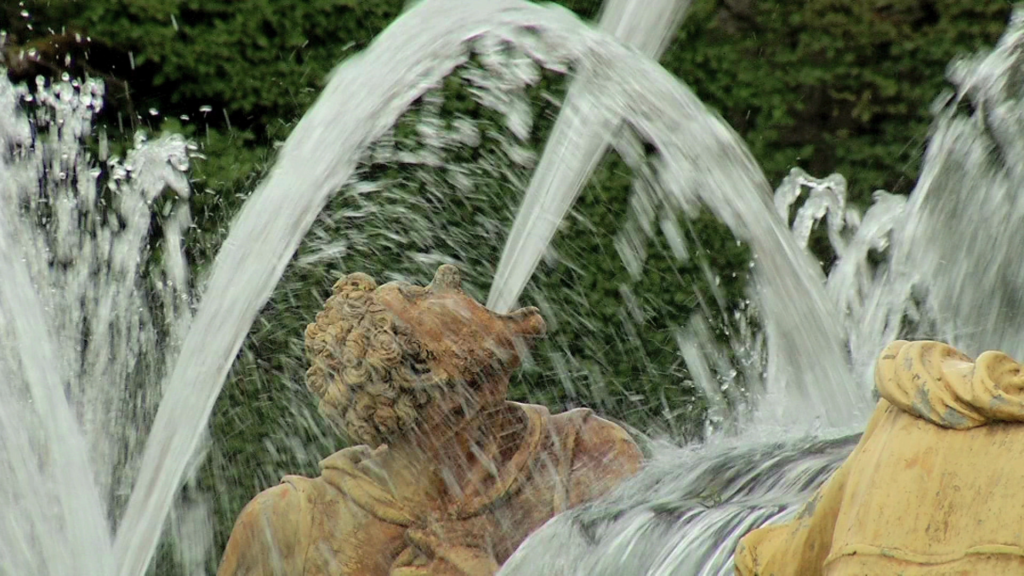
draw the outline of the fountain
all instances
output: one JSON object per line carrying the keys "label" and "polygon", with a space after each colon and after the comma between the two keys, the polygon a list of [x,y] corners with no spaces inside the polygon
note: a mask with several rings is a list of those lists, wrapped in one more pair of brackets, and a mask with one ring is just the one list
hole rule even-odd
{"label": "fountain", "polygon": [[[189,322],[187,268],[182,255],[181,236],[189,223],[187,171],[189,150],[181,137],[167,137],[148,143],[140,136],[124,160],[106,156],[104,134],[99,134],[100,158],[106,162],[108,178],[104,180],[85,144],[91,133],[90,119],[102,104],[103,85],[94,81],[79,83],[66,78],[48,88],[40,85],[35,92],[0,81],[0,100],[5,109],[0,138],[4,152],[0,165],[4,185],[0,192],[0,256],[3,270],[0,338],[3,342],[0,424],[4,427],[0,469],[4,482],[5,515],[0,530],[0,555],[10,573],[109,573],[111,569],[108,512],[130,488],[135,463],[124,458],[140,440],[135,427],[146,423],[155,409],[157,399],[138,392],[138,382],[159,382],[166,352],[173,351],[176,339]],[[147,248],[153,209],[164,209],[160,258],[151,258]],[[177,193],[174,198],[159,197],[167,187]],[[30,116],[19,107],[36,104]]]}
{"label": "fountain", "polygon": [[[805,246],[811,222],[824,218],[838,259],[825,283],[830,297],[848,315],[844,323],[851,366],[860,375],[873,368],[874,357],[886,342],[901,336],[938,338],[976,354],[989,347],[1020,355],[1019,316],[1007,313],[1022,288],[1012,247],[1021,240],[1011,232],[1010,222],[1019,223],[1020,168],[1011,160],[1024,142],[1018,130],[1024,109],[1019,99],[1021,84],[1009,81],[1024,68],[1024,15],[1017,12],[995,50],[954,61],[948,74],[957,91],[942,95],[935,104],[936,120],[920,179],[907,201],[880,191],[863,217],[845,208],[845,181],[839,177],[817,180],[795,170],[775,193],[776,205],[782,216],[805,187],[809,197],[794,221],[793,232]],[[733,553],[739,538],[756,526],[786,521],[839,466],[857,441],[852,428],[822,431],[815,439],[794,437],[791,429],[767,429],[755,423],[733,438],[690,449],[660,446],[643,472],[608,498],[558,516],[526,540],[500,574],[733,574]],[[877,269],[869,263],[868,251],[888,251],[888,261]],[[981,294],[976,289],[980,282],[993,288]],[[765,444],[764,437],[791,437]],[[991,226],[993,218],[1006,224]]]}
{"label": "fountain", "polygon": [[407,572],[493,574],[530,532],[567,507],[596,498],[639,470],[644,457],[624,429],[581,408],[552,416],[547,407],[506,401],[509,379],[524,354],[547,330],[537,308],[525,308],[497,316],[464,293],[459,268],[445,263],[425,288],[402,282],[379,285],[369,275],[354,272],[337,281],[323,311],[306,330],[306,349],[312,365],[306,375],[307,388],[319,398],[319,411],[358,443],[322,459],[318,478],[287,475],[281,483],[260,493],[244,508],[233,530],[217,575],[227,576],[277,572],[300,574],[403,574]]}
{"label": "fountain", "polygon": [[[554,519],[511,558],[505,573],[571,572],[544,562],[590,554],[599,545],[609,554],[594,557],[591,573],[718,573],[727,570],[736,538],[751,528],[786,517],[844,458],[872,403],[865,374],[884,341],[906,331],[904,317],[968,349],[1016,342],[1015,318],[987,316],[977,325],[978,310],[993,310],[990,294],[976,295],[960,280],[975,272],[993,280],[1000,302],[1013,303],[1021,291],[1010,269],[969,257],[993,241],[1008,246],[1010,226],[988,226],[967,243],[947,244],[936,235],[966,209],[1004,204],[998,218],[1017,223],[1019,170],[1008,158],[1020,149],[1016,78],[1020,21],[1015,20],[999,48],[984,58],[959,62],[952,72],[960,92],[942,107],[922,178],[908,205],[882,192],[864,217],[845,206],[841,179],[816,180],[796,171],[781,187],[772,206],[769,186],[740,139],[681,83],[650,60],[683,12],[685,3],[660,2],[661,18],[648,19],[624,2],[609,5],[623,25],[611,31],[626,43],[653,39],[632,49],[559,8],[512,0],[425,0],[401,16],[367,50],[336,68],[325,90],[282,147],[276,165],[234,220],[192,315],[187,299],[194,295],[181,249],[182,232],[188,225],[186,171],[189,148],[179,137],[139,142],[124,161],[109,159],[106,186],[86,150],[92,143],[88,121],[103,92],[99,84],[66,81],[33,93],[0,80],[0,194],[0,375],[0,477],[3,508],[16,511],[0,521],[0,573],[138,576],[147,570],[178,491],[200,445],[210,411],[250,325],[327,199],[348,181],[364,152],[390,128],[407,107],[464,61],[467,40],[497,52],[511,45],[538,66],[582,70],[507,244],[490,298],[496,308],[512,307],[555,229],[603,150],[610,145],[647,178],[637,186],[633,209],[641,235],[656,228],[679,235],[671,215],[704,204],[752,248],[756,264],[753,297],[769,348],[754,412],[728,412],[735,399],[718,403],[745,431],[695,448],[656,447],[650,468],[605,502]],[[839,260],[827,278],[806,252],[807,230],[824,217]],[[643,266],[637,238],[624,238],[621,253],[630,266]],[[54,118],[30,118],[23,109],[27,100],[43,97]],[[159,219],[164,236],[153,253],[144,251],[152,219]],[[784,218],[803,189],[810,191],[791,231]],[[873,266],[867,254],[886,248],[896,238],[889,265]],[[699,364],[704,347],[681,334],[688,359]],[[638,142],[659,151],[653,166],[641,166]],[[682,462],[703,462],[667,484]],[[98,135],[98,157],[107,161],[105,138]],[[634,543],[653,534],[660,538],[643,549]],[[958,112],[961,102],[975,106],[969,119]],[[967,183],[974,187],[971,203],[963,195]],[[753,442],[770,433],[777,443]],[[931,290],[924,301],[922,278]],[[806,440],[816,430],[824,440]]]}

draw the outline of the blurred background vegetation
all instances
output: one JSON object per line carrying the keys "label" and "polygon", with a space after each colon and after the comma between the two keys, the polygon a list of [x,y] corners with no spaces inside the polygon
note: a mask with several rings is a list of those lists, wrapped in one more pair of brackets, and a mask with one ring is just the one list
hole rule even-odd
{"label": "blurred background vegetation", "polygon": [[[484,300],[508,229],[567,85],[564,77],[550,72],[522,94],[531,104],[535,120],[528,138],[515,139],[498,116],[468,95],[460,73],[476,69],[473,60],[415,108],[395,130],[391,147],[413,153],[419,148],[414,124],[426,114],[471,119],[481,130],[481,141],[451,152],[443,161],[466,178],[461,183],[428,166],[366,158],[354,183],[339,192],[307,238],[248,337],[214,412],[206,457],[181,497],[204,503],[216,518],[214,548],[206,551],[205,569],[212,570],[235,516],[247,500],[288,473],[316,474],[316,461],[346,442],[326,427],[305,390],[301,335],[339,275],[361,269],[382,280],[401,278],[426,283],[440,262],[461,264],[471,293]],[[205,157],[193,166],[193,229],[188,245],[196,277],[201,279],[234,214],[273,160],[274,150],[317,96],[333,66],[366,47],[403,9],[401,0],[9,0],[0,13],[3,63],[13,80],[86,74],[107,81],[108,104],[99,121],[126,143],[135,131],[183,133],[196,142]],[[849,178],[851,202],[864,206],[877,188],[907,194],[914,184],[930,121],[929,105],[944,88],[944,70],[952,58],[993,44],[1005,26],[1011,3],[994,0],[698,0],[660,62],[740,133],[774,185],[795,165],[819,177],[837,171]],[[691,440],[704,434],[704,405],[681,359],[674,334],[696,314],[709,320],[712,338],[724,339],[744,306],[748,255],[728,231],[706,216],[686,221],[689,258],[677,258],[661,240],[651,240],[642,274],[629,274],[614,240],[626,220],[633,173],[620,158],[610,153],[589,183],[521,301],[541,306],[552,331],[514,385],[515,399],[546,403],[555,410],[585,404],[644,432]],[[172,537],[155,565],[161,574],[195,572],[178,564]],[[598,17],[600,0],[565,0],[560,3],[588,21]]]}

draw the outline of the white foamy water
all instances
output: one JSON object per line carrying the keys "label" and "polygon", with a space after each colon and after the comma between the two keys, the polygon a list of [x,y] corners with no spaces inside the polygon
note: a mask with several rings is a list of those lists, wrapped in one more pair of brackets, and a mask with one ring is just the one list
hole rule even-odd
{"label": "white foamy water", "polygon": [[[586,90],[587,100],[580,110],[597,115],[594,126],[613,125],[618,117],[642,140],[654,146],[660,154],[649,192],[637,196],[641,211],[651,218],[693,209],[699,202],[705,205],[752,247],[757,264],[755,271],[755,298],[767,333],[768,357],[766,382],[770,383],[774,410],[767,412],[772,418],[809,429],[818,424],[841,426],[863,417],[869,404],[868,386],[855,382],[849,371],[833,305],[825,295],[822,272],[794,240],[783,222],[772,213],[770,188],[740,138],[715,115],[706,109],[686,86],[649,60],[637,58],[633,52],[590,29],[579,29],[579,58],[593,67],[583,80],[601,88]],[[537,226],[541,240],[551,235],[551,219],[558,219],[571,202],[610,135],[597,128],[577,133],[589,140],[576,140],[570,132],[563,134],[571,142],[550,151],[557,158],[566,148],[587,152],[569,163],[573,170],[560,187],[529,197],[524,209],[536,212],[536,225],[525,215],[522,226]],[[510,240],[489,301],[498,306],[511,306],[547,244],[532,237],[517,236]],[[635,240],[620,253],[642,266],[643,256]],[[539,172],[534,181],[546,185],[547,173]],[[637,156],[627,149],[619,151],[627,161]],[[545,209],[556,210],[552,215],[544,214]]]}
{"label": "white foamy water", "polygon": [[187,198],[188,153],[181,137],[168,137],[149,143],[140,137],[125,159],[105,158],[105,166],[87,150],[87,140],[100,135],[92,134],[91,117],[102,107],[103,85],[64,79],[48,87],[40,81],[34,90],[10,85],[5,76],[0,79],[0,268],[0,454],[0,567],[8,574],[110,574],[113,568],[110,517],[118,505],[116,495],[130,490],[139,444],[138,426],[154,411],[163,372],[164,351],[173,350],[176,335],[187,323],[187,269],[181,253],[181,235],[188,222],[187,204],[171,202],[164,224],[163,263],[147,270],[152,209],[165,188]]}
{"label": "white foamy water", "polygon": [[[1024,117],[1024,104],[1019,96],[1024,88],[1024,14],[1017,12],[995,50],[953,62],[948,76],[957,90],[936,101],[936,119],[919,181],[908,201],[879,191],[870,209],[862,215],[845,205],[845,180],[837,175],[819,180],[795,169],[775,193],[776,208],[780,215],[794,215],[793,236],[805,248],[811,224],[825,225],[837,257],[826,283],[827,293],[842,313],[836,319],[845,335],[851,370],[866,377],[881,347],[891,339],[907,336],[944,338],[974,353],[992,347],[1020,354],[1019,301],[1022,280],[1016,247],[1020,245],[1024,214],[1018,210],[1024,131],[1018,130]],[[657,447],[647,469],[601,500],[562,514],[531,535],[503,567],[501,575],[549,574],[553,576],[619,574],[672,575],[733,575],[733,554],[740,537],[760,525],[787,520],[846,458],[858,438],[850,429],[829,430],[815,437],[802,437],[791,427],[765,426],[754,421],[731,438],[713,438],[707,445],[690,448]],[[868,252],[886,256],[881,264],[872,264]]]}
{"label": "white foamy water", "polygon": [[[338,67],[322,95],[288,138],[270,175],[246,203],[216,261],[202,301],[168,383],[143,456],[141,470],[114,544],[121,576],[137,575],[147,564],[158,539],[161,525],[153,519],[165,517],[230,365],[252,320],[268,296],[302,237],[330,195],[349,179],[363,149],[388,129],[411,102],[465,59],[464,41],[488,33],[518,46],[543,65],[556,68],[568,62],[581,62],[604,87],[593,105],[612,109],[662,152],[666,162],[659,175],[674,204],[703,200],[742,237],[750,239],[765,271],[758,283],[766,317],[779,319],[768,326],[772,352],[769,379],[801,392],[826,421],[847,419],[852,408],[865,403],[855,395],[814,267],[769,209],[767,184],[737,135],[701,105],[691,92],[654,63],[589,28],[564,9],[513,1],[465,3],[440,0],[418,4],[389,27],[365,52]],[[801,306],[775,313],[770,303],[799,301]],[[815,363],[798,353],[812,348],[818,351]],[[791,414],[807,414],[806,406],[794,406]]]}
{"label": "white foamy water", "polygon": [[[614,116],[614,111],[598,106],[592,96],[601,89],[594,74],[583,68],[574,79],[553,129],[545,144],[545,151],[534,173],[508,237],[487,302],[489,308],[501,312],[511,311],[563,219],[599,161],[608,149],[608,143],[620,127],[622,119]],[[609,0],[604,6],[598,28],[657,61],[678,27],[689,5],[689,0],[659,0],[640,3],[633,0]],[[620,147],[636,143],[632,142],[621,142]]]}
{"label": "white foamy water", "polygon": [[[609,4],[601,31],[588,28],[565,9],[515,0],[423,0],[398,19],[367,50],[337,67],[323,93],[282,147],[275,166],[232,224],[193,316],[187,298],[191,291],[180,244],[187,221],[187,144],[175,136],[137,144],[124,161],[111,159],[103,172],[86,152],[89,122],[102,93],[97,84],[64,84],[31,93],[0,80],[0,225],[0,505],[17,512],[0,519],[0,569],[7,574],[143,575],[230,366],[245,336],[305,234],[331,194],[348,182],[367,149],[420,97],[466,60],[469,40],[496,51],[511,43],[533,61],[508,72],[530,80],[532,67],[582,70],[531,186],[500,267],[491,302],[503,308],[515,302],[554,231],[603,151],[612,145],[643,177],[632,204],[637,228],[621,235],[620,253],[630,270],[643,269],[645,234],[680,236],[672,218],[704,204],[751,247],[755,258],[754,306],[764,330],[766,361],[748,369],[761,383],[753,427],[733,443],[718,440],[701,449],[662,449],[649,470],[606,501],[552,522],[523,547],[557,552],[516,556],[506,573],[548,573],[558,561],[595,552],[591,573],[715,573],[726,568],[737,538],[752,527],[785,515],[840,462],[851,441],[789,441],[773,446],[741,447],[779,424],[795,439],[817,425],[844,430],[863,421],[872,402],[865,375],[883,341],[906,331],[905,317],[974,346],[1014,332],[1016,318],[982,311],[1011,308],[1020,290],[1013,255],[1019,169],[1011,159],[1018,153],[1019,25],[1013,26],[995,53],[953,69],[964,99],[978,111],[964,119],[950,105],[942,112],[922,178],[909,205],[883,193],[864,216],[845,206],[845,183],[794,172],[775,195],[740,138],[685,87],[644,54],[657,55],[687,3],[658,2],[657,19],[628,2]],[[983,239],[944,243],[937,235],[966,214],[982,219],[971,200],[1005,205],[995,226],[965,231]],[[703,366],[709,396],[719,387],[716,373],[729,368],[710,349],[691,346],[696,330],[679,338],[690,363]],[[827,279],[805,249],[813,223],[827,226],[838,260]],[[160,217],[164,234],[160,258],[150,258],[147,233],[152,219]],[[872,265],[867,254],[887,248],[895,228],[897,245],[890,265]],[[50,99],[35,120],[22,113],[27,97]],[[652,167],[640,167],[637,144],[646,143],[659,152]],[[744,398],[721,389],[721,419]],[[525,121],[510,110],[510,130],[524,130]],[[926,304],[914,302],[924,284],[931,290]],[[970,276],[998,283],[980,290]],[[635,556],[639,541],[648,541],[650,553]],[[796,210],[793,230],[781,215]],[[710,495],[705,485],[723,479]]]}
{"label": "white foamy water", "polygon": [[858,439],[858,435],[826,439],[789,437],[784,434],[773,442],[751,442],[749,438],[713,440],[706,445],[683,448],[660,444],[643,471],[600,502],[581,506],[551,520],[528,539],[500,570],[502,576],[542,574],[553,576],[571,575],[612,576],[623,574],[657,576],[733,575],[732,556],[739,537],[764,524],[789,519],[808,497],[844,460]]}

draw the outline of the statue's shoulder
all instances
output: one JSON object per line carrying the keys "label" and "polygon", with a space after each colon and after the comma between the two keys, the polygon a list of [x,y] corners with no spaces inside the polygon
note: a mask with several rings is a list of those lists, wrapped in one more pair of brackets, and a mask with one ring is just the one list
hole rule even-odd
{"label": "statue's shoulder", "polygon": [[315,505],[318,493],[318,479],[307,478],[300,476],[285,476],[280,483],[261,492],[246,505],[239,517],[238,522],[261,519],[266,516],[272,517],[277,521],[288,521],[300,518],[305,509]]}
{"label": "statue's shoulder", "polygon": [[876,365],[875,384],[881,398],[906,413],[947,429],[969,429],[995,422],[1024,422],[1024,367],[1005,353],[996,351],[984,352],[975,360],[945,343],[931,341],[895,341],[882,352]]}
{"label": "statue's shoulder", "polygon": [[283,565],[284,573],[300,573],[302,556],[309,537],[311,516],[310,511],[316,507],[317,489],[315,480],[296,476],[288,476],[281,483],[261,492],[246,505],[237,518],[223,556],[217,576],[232,576],[242,574],[270,574]]}
{"label": "statue's shoulder", "polygon": [[569,474],[569,507],[574,506],[601,496],[640,470],[643,460],[643,456],[637,444],[623,427],[586,409],[576,409],[559,415],[575,428],[572,450],[571,468]]}
{"label": "statue's shoulder", "polygon": [[[389,495],[383,491],[379,484],[367,475],[360,464],[373,453],[364,445],[337,452],[321,461],[321,475],[313,478],[294,475],[285,476],[279,484],[263,491],[250,501],[241,512],[230,537],[218,576],[237,576],[253,574],[292,574],[319,573],[316,568],[322,564],[335,564],[341,559],[347,562],[357,557],[357,536],[374,517],[385,518],[398,515]],[[321,550],[332,550],[329,558]]]}
{"label": "statue's shoulder", "polygon": [[328,491],[331,500],[348,504],[345,508],[351,522],[357,523],[372,517],[390,524],[409,526],[416,522],[416,515],[411,511],[396,497],[386,476],[380,469],[376,462],[381,455],[387,451],[387,446],[383,445],[375,449],[360,445],[338,451],[320,462],[321,474],[319,480]]}
{"label": "statue's shoulder", "polygon": [[546,406],[508,401],[505,405],[517,408],[523,412],[533,424],[542,424],[553,430],[559,430],[571,428],[576,429],[582,428],[594,415],[593,411],[587,408],[578,408],[556,414],[552,414]]}
{"label": "statue's shoulder", "polygon": [[552,421],[557,425],[564,426],[572,426],[581,429],[590,424],[590,420],[602,420],[594,414],[592,410],[588,408],[577,408],[556,414],[551,416]]}
{"label": "statue's shoulder", "polygon": [[354,471],[364,462],[372,460],[375,454],[383,450],[385,448],[380,448],[376,451],[365,445],[357,445],[337,451],[320,461],[320,468],[322,472],[331,470],[348,471]]}
{"label": "statue's shoulder", "polygon": [[280,483],[261,492],[248,503],[239,515],[235,526],[259,523],[266,529],[267,518],[271,519],[271,529],[278,529],[294,533],[300,531],[301,526],[315,516],[314,511],[338,498],[337,487],[324,472],[340,468],[348,470],[353,469],[365,456],[362,446],[338,451],[321,462],[321,475],[317,477],[307,477],[299,475],[285,475]]}
{"label": "statue's shoulder", "polygon": [[573,449],[588,452],[634,455],[641,458],[639,449],[629,433],[621,426],[596,414],[589,408],[577,408],[552,415],[547,408],[539,405],[514,403],[508,402],[523,410],[534,423],[545,427],[554,436],[565,439]]}
{"label": "statue's shoulder", "polygon": [[[578,452],[585,458],[587,454],[598,458],[613,459],[619,464],[629,464],[628,468],[632,470],[638,469],[643,457],[636,443],[627,431],[620,425],[597,415],[589,410],[576,416],[573,420],[579,428],[575,445]],[[564,413],[568,416],[573,413],[584,409],[579,409]]]}
{"label": "statue's shoulder", "polygon": [[643,455],[636,443],[623,427],[598,415],[588,408],[579,408],[552,415],[545,407],[526,404],[520,404],[521,408],[546,427],[568,467],[566,471],[570,486],[569,498],[571,506],[595,498],[639,471],[643,461]]}

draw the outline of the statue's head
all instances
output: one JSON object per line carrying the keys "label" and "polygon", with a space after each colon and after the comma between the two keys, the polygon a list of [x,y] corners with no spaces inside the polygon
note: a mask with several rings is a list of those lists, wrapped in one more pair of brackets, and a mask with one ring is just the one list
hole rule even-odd
{"label": "statue's head", "polygon": [[492,312],[463,292],[458,268],[445,264],[438,269],[432,283],[424,288],[397,281],[379,286],[370,276],[358,272],[345,276],[334,285],[333,294],[305,333],[306,351],[312,365],[306,373],[307,386],[320,400],[320,412],[356,441],[375,446],[414,430],[427,418],[435,424],[446,418],[462,418],[505,401],[510,375],[517,368],[526,346],[544,333],[545,325],[536,308],[525,308],[506,315]]}

